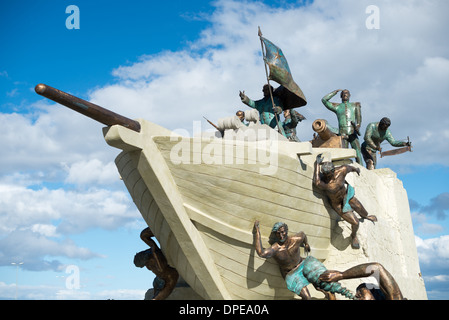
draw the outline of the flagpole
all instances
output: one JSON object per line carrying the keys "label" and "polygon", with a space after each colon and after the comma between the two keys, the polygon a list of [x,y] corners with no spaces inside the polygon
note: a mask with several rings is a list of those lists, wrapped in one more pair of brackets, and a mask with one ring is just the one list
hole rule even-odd
{"label": "flagpole", "polygon": [[276,121],[279,133],[282,134],[281,131],[278,118],[276,113],[274,100],[273,95],[273,91],[272,93],[271,86],[269,80],[268,70],[267,68],[265,56],[263,47],[262,34],[260,27],[259,25],[258,27],[258,34],[261,42],[261,46],[264,63],[268,87],[269,90],[272,103],[274,114]]}

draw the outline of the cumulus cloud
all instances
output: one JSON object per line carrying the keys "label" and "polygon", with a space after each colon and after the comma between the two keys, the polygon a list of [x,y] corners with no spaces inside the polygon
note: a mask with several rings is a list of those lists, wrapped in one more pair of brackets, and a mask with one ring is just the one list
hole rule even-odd
{"label": "cumulus cloud", "polygon": [[434,235],[444,231],[444,229],[442,225],[429,222],[429,216],[423,213],[417,212],[412,212],[414,211],[411,212],[412,220],[414,225],[415,233],[419,235],[426,234],[432,234]]}
{"label": "cumulus cloud", "polygon": [[420,267],[422,271],[429,299],[447,299],[449,291],[448,289],[449,281],[449,234],[435,238],[423,239],[415,235],[415,240],[420,263]]}
{"label": "cumulus cloud", "polygon": [[449,192],[444,192],[446,193],[442,193],[435,197],[430,200],[430,204],[422,208],[422,211],[432,214],[436,215],[438,219],[445,219],[447,216],[448,211],[449,213]]}
{"label": "cumulus cloud", "polygon": [[80,247],[70,239],[70,235],[84,232],[92,228],[99,228],[111,230],[134,223],[141,216],[133,205],[128,194],[122,191],[114,191],[102,189],[90,189],[82,191],[69,191],[62,189],[51,190],[46,188],[35,190],[22,186],[0,184],[0,234],[0,265],[9,265],[14,259],[28,262],[23,267],[32,270],[58,270],[63,265],[56,259],[51,260],[46,257],[64,257],[80,259],[88,259],[102,256],[86,248]]}
{"label": "cumulus cloud", "polygon": [[61,179],[61,165],[94,158],[106,162],[114,158],[118,151],[108,147],[103,138],[101,128],[104,126],[92,120],[80,115],[69,112],[63,107],[55,104],[49,105],[39,102],[34,105],[35,109],[33,114],[0,113],[0,118],[4,131],[0,144],[2,151],[0,174],[7,175],[14,171],[24,173],[32,171],[44,171],[51,174],[46,175],[48,180]]}
{"label": "cumulus cloud", "polygon": [[93,159],[85,161],[80,161],[70,164],[72,165],[68,168],[68,174],[65,180],[65,182],[78,185],[111,185],[117,182],[120,177],[114,162],[112,161],[105,164],[98,159]]}
{"label": "cumulus cloud", "polygon": [[[17,289],[18,299],[23,300],[105,300],[109,299],[122,300],[143,300],[145,295],[145,290],[120,289],[112,290],[104,290],[97,292],[93,292],[89,291],[85,288],[76,290],[74,289],[61,289],[61,287],[55,286],[42,285],[36,286],[19,284]],[[15,283],[11,284],[8,284],[4,282],[0,282],[0,299],[10,300],[15,298],[16,294],[16,287]]]}
{"label": "cumulus cloud", "polygon": [[334,89],[347,88],[351,90],[353,100],[362,102],[363,123],[362,127],[387,115],[392,121],[391,131],[397,139],[412,138],[414,149],[413,158],[407,155],[382,159],[381,164],[418,164],[441,163],[449,151],[443,146],[449,123],[449,119],[439,117],[445,111],[442,102],[449,80],[449,51],[443,44],[448,23],[441,13],[449,6],[445,1],[377,2],[381,17],[380,30],[368,30],[365,26],[367,1],[340,1],[318,0],[305,7],[272,8],[262,3],[251,3],[231,1],[217,1],[214,13],[208,18],[211,24],[187,49],[175,52],[165,51],[158,54],[142,56],[135,64],[118,67],[113,73],[116,77],[116,83],[93,90],[90,94],[92,100],[104,106],[112,106],[128,116],[144,118],[172,129],[181,128],[191,129],[193,120],[201,120],[203,115],[213,119],[234,114],[236,110],[244,108],[238,96],[238,90],[246,90],[247,95],[256,99],[261,98],[261,87],[266,81],[256,26],[261,26],[265,36],[281,47],[288,60],[294,78],[303,90],[308,100],[308,105],[300,110],[309,120],[298,127],[298,134],[302,140],[310,140],[313,133],[310,127],[311,121],[317,118],[325,118],[336,125],[336,117],[321,105],[321,97]]}
{"label": "cumulus cloud", "polygon": [[[262,97],[261,89],[266,81],[257,29],[260,25],[265,37],[281,47],[288,60],[294,78],[306,95],[309,105],[298,110],[308,118],[298,126],[298,137],[304,141],[310,140],[313,133],[310,125],[314,119],[323,118],[336,125],[336,117],[322,105],[321,98],[331,90],[348,88],[351,92],[351,100],[362,102],[362,130],[369,123],[387,115],[392,121],[391,131],[398,140],[410,136],[414,147],[413,155],[382,158],[380,166],[446,164],[449,153],[445,142],[449,135],[449,118],[440,116],[446,114],[445,97],[449,81],[449,48],[446,41],[449,23],[445,15],[449,8],[448,1],[396,1],[378,0],[375,4],[380,9],[380,30],[367,30],[365,22],[368,16],[365,10],[371,1],[318,0],[304,6],[292,5],[274,8],[260,2],[216,1],[214,13],[204,17],[209,23],[197,40],[186,45],[184,49],[140,56],[139,60],[113,70],[114,82],[94,88],[81,97],[131,118],[143,118],[173,130],[182,128],[192,131],[192,121],[201,121],[204,115],[212,121],[234,114],[237,109],[245,109],[238,95],[241,89],[254,100]],[[112,161],[120,151],[106,145],[101,132],[103,125],[58,105],[40,99],[29,108],[30,114],[0,113],[2,128],[0,173],[0,264],[10,264],[5,256],[20,253],[31,262],[26,265],[42,270],[60,268],[59,256],[88,259],[99,255],[86,248],[79,247],[69,236],[96,227],[110,230],[134,222],[139,215],[122,185]],[[424,240],[416,237],[418,251],[424,265],[431,266],[435,260],[440,267],[448,262],[448,238],[444,237]],[[416,203],[415,221],[421,221],[421,231],[436,232],[437,227],[426,220],[424,214],[432,213],[441,218],[446,217],[448,207],[446,194],[440,194],[426,208]],[[0,76],[7,77],[6,71],[0,71]],[[205,130],[210,126],[203,121]],[[49,188],[50,182],[58,185]]]}
{"label": "cumulus cloud", "polygon": [[0,255],[0,265],[10,265],[11,261],[24,261],[23,268],[36,271],[49,270],[60,270],[64,265],[56,259],[49,260],[46,256],[53,257],[64,256],[70,258],[82,259],[83,260],[101,256],[86,248],[78,247],[74,242],[67,238],[60,241],[52,240],[41,234],[24,230],[15,231],[0,240],[0,247],[2,251]]}
{"label": "cumulus cloud", "polygon": [[449,193],[444,192],[430,199],[429,204],[425,205],[422,205],[411,198],[409,202],[412,215],[412,219],[415,227],[415,231],[419,234],[436,234],[440,232],[444,231],[443,225],[429,222],[432,217],[436,217],[438,221],[445,220],[449,211]]}
{"label": "cumulus cloud", "polygon": [[104,189],[92,189],[81,191],[67,191],[63,189],[52,190],[45,188],[34,190],[22,186],[0,185],[2,196],[0,200],[0,233],[4,234],[20,228],[29,228],[38,224],[50,224],[56,221],[61,221],[54,232],[71,234],[81,232],[93,227],[112,229],[125,224],[138,217],[137,209],[133,207],[129,197],[124,191],[112,191]]}
{"label": "cumulus cloud", "polygon": [[426,265],[427,268],[443,268],[447,269],[449,262],[449,235],[445,235],[437,238],[423,239],[417,236],[415,238],[417,248],[420,261],[421,265]]}

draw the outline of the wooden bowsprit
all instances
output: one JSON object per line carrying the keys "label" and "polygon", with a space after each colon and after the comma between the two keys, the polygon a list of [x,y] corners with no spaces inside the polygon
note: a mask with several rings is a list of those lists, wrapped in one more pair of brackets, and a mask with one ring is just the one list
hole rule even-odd
{"label": "wooden bowsprit", "polygon": [[390,150],[382,152],[381,150],[380,154],[381,158],[385,156],[389,156],[401,154],[407,152],[407,151],[412,152],[410,141],[408,136],[407,138],[408,142],[409,145],[408,145],[404,147]]}

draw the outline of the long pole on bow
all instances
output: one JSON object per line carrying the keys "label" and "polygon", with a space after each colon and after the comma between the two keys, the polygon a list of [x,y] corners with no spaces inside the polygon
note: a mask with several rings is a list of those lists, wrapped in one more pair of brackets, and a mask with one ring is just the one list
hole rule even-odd
{"label": "long pole on bow", "polygon": [[274,100],[273,95],[273,93],[271,89],[271,85],[270,85],[268,72],[264,50],[262,37],[262,33],[259,25],[258,30],[258,35],[260,39],[261,43],[262,54],[263,56],[264,64],[266,75],[268,87],[269,90],[272,103],[273,110],[277,125],[279,134],[282,134],[280,127],[278,118],[276,113]]}

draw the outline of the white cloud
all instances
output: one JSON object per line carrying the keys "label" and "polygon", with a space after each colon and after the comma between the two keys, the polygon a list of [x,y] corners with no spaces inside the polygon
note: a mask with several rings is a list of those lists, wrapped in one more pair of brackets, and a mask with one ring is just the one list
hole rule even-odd
{"label": "white cloud", "polygon": [[95,294],[95,299],[102,300],[110,299],[119,300],[143,300],[145,296],[146,290],[121,289],[116,289],[114,290],[105,290]]}
{"label": "white cloud", "polygon": [[90,292],[82,290],[70,290],[66,289],[68,290],[58,290],[56,293],[56,300],[90,300],[92,296]]}
{"label": "white cloud", "polygon": [[[305,7],[275,8],[259,3],[228,1],[217,1],[215,11],[207,18],[211,24],[200,35],[199,39],[180,51],[163,51],[157,54],[143,56],[135,63],[115,68],[116,83],[91,90],[89,96],[91,101],[131,118],[144,118],[172,129],[183,128],[191,131],[193,121],[200,121],[204,115],[212,121],[234,114],[236,110],[245,108],[238,96],[238,91],[243,90],[254,99],[261,98],[261,86],[266,82],[257,30],[259,24],[265,36],[281,47],[289,62],[293,77],[303,90],[308,100],[308,105],[298,110],[308,118],[297,127],[300,140],[308,140],[312,138],[311,122],[317,118],[326,118],[336,126],[336,117],[321,104],[321,96],[337,88],[347,88],[351,90],[353,100],[362,102],[363,117],[362,132],[369,122],[378,121],[383,115],[391,118],[393,135],[399,140],[411,136],[415,153],[380,159],[379,165],[444,163],[449,154],[444,145],[449,119],[440,117],[445,111],[443,102],[449,81],[449,49],[445,42],[448,23],[442,14],[449,5],[444,1],[412,1],[405,2],[377,1],[381,17],[380,30],[369,30],[365,27],[367,1],[341,1],[319,0]],[[93,165],[94,160],[107,165],[119,151],[105,145],[101,131],[103,125],[58,105],[41,100],[34,105],[34,115],[0,114],[4,134],[0,143],[2,154],[0,173],[33,170],[41,170],[48,179],[61,179],[61,163],[75,171],[77,162]],[[68,178],[82,183],[82,176]],[[211,127],[203,121],[204,130]]]}
{"label": "white cloud", "polygon": [[[106,300],[110,299],[121,300],[144,300],[146,290],[120,289],[108,290],[104,290],[96,292],[90,291],[86,288],[78,289],[63,289],[59,286],[39,285],[22,285],[20,283],[17,289],[18,299],[23,300]],[[8,284],[4,282],[0,282],[0,299],[14,299],[16,295],[16,287],[15,283]]]}
{"label": "white cloud", "polygon": [[35,224],[31,226],[31,231],[34,232],[35,232],[47,237],[59,237],[59,235],[56,231],[56,226],[51,224]]}
{"label": "white cloud", "polygon": [[102,136],[101,125],[92,120],[68,110],[60,105],[46,105],[38,102],[35,106],[36,114],[8,114],[0,113],[0,122],[4,131],[0,144],[2,155],[0,162],[0,174],[6,175],[12,172],[25,172],[33,170],[38,170],[55,175],[55,171],[59,170],[62,163],[70,164],[74,162],[95,158],[105,161],[111,161],[119,151],[111,148],[106,144]]}
{"label": "white cloud", "polygon": [[91,189],[80,191],[69,191],[62,189],[50,190],[46,188],[35,190],[20,186],[0,185],[0,192],[3,196],[0,200],[0,229],[2,233],[22,228],[29,228],[37,224],[49,224],[53,221],[60,220],[56,232],[68,234],[81,232],[93,227],[112,229],[131,221],[140,216],[128,196],[124,191],[112,191],[104,189]]}
{"label": "white cloud", "polygon": [[449,235],[444,235],[437,238],[423,239],[417,236],[415,238],[420,263],[429,267],[442,267],[447,268],[449,261]]}
{"label": "white cloud", "polygon": [[412,220],[414,225],[415,233],[419,235],[424,234],[436,234],[444,231],[444,227],[440,224],[430,223],[428,221],[428,217],[429,216],[424,213],[416,212],[411,212]]}
{"label": "white cloud", "polygon": [[449,275],[445,274],[444,275],[440,275],[424,277],[424,279],[426,283],[435,282],[439,283],[444,282],[449,282]]}
{"label": "white cloud", "polygon": [[338,87],[351,89],[353,101],[362,102],[363,117],[362,132],[368,123],[389,115],[392,121],[391,131],[397,139],[412,138],[415,153],[381,159],[380,165],[444,163],[449,154],[442,138],[449,123],[449,117],[441,118],[445,111],[444,98],[449,80],[449,48],[443,44],[448,23],[441,13],[449,5],[443,1],[401,2],[379,1],[375,4],[380,8],[381,21],[380,30],[368,30],[365,25],[367,1],[336,1],[322,0],[305,7],[287,9],[275,9],[260,3],[218,1],[216,10],[209,18],[211,24],[189,48],[178,52],[168,51],[142,57],[133,65],[118,67],[113,73],[117,78],[117,84],[102,87],[91,92],[91,98],[102,106],[112,106],[125,115],[144,118],[172,129],[179,128],[191,130],[192,120],[201,120],[203,115],[212,120],[233,114],[236,110],[246,107],[239,101],[238,90],[245,90],[248,96],[257,99],[261,97],[261,87],[266,81],[256,26],[261,26],[265,36],[281,47],[288,60],[294,78],[303,90],[308,100],[308,105],[299,110],[309,119],[298,126],[298,134],[303,141],[312,138],[311,122],[317,118],[326,118],[336,126],[336,117],[321,105],[321,97]]}
{"label": "white cloud", "polygon": [[[80,259],[84,260],[100,256],[87,248],[79,247],[71,240],[67,238],[60,240],[49,239],[44,235],[27,230],[15,231],[0,239],[0,246],[1,250],[0,257],[0,264],[5,266],[10,265],[11,261],[19,261],[24,262],[23,267],[28,270],[42,271],[43,270],[61,270],[64,265],[56,257],[66,257],[74,259]],[[52,259],[49,257],[55,257]]]}
{"label": "white cloud", "polygon": [[[257,30],[259,24],[265,36],[281,47],[288,60],[294,78],[306,95],[309,105],[298,110],[308,119],[298,126],[298,135],[303,142],[312,138],[311,124],[314,119],[326,118],[335,126],[337,118],[322,105],[320,97],[337,88],[351,89],[352,100],[362,102],[363,127],[388,115],[392,121],[391,131],[398,140],[410,135],[414,149],[414,153],[379,159],[379,165],[414,165],[437,163],[445,166],[449,154],[444,137],[448,137],[449,118],[441,116],[446,114],[445,96],[449,81],[449,47],[446,40],[449,23],[445,16],[449,8],[448,1],[376,1],[381,17],[379,30],[367,30],[365,26],[366,8],[372,1],[318,0],[304,7],[273,8],[261,3],[234,1],[216,1],[216,11],[208,17],[209,25],[195,42],[177,52],[167,51],[143,56],[136,62],[127,66],[118,66],[113,72],[116,82],[89,91],[89,100],[131,118],[144,118],[173,130],[179,128],[192,130],[192,121],[200,121],[204,115],[212,121],[234,114],[236,110],[245,108],[237,94],[242,89],[252,98],[260,99],[262,85],[266,82]],[[120,151],[107,146],[100,130],[104,126],[59,105],[40,100],[32,106],[33,114],[0,114],[2,129],[0,169],[0,260],[9,265],[10,255],[19,253],[34,263],[36,269],[60,269],[59,256],[86,259],[99,256],[88,248],[81,248],[67,237],[94,227],[112,229],[125,224],[132,224],[140,217],[120,181],[112,161]],[[449,261],[448,236],[425,240],[415,237],[422,265],[445,267]],[[438,226],[422,221],[422,231],[436,231]],[[47,183],[58,183],[54,188],[44,187]],[[74,188],[64,190],[66,184],[72,184]],[[59,297],[67,297],[68,293],[61,291]],[[7,77],[7,71],[0,71],[0,76]],[[123,292],[113,296],[134,294]]]}
{"label": "white cloud", "polygon": [[[114,191],[102,189],[74,190],[69,191],[62,189],[50,190],[46,188],[35,190],[22,186],[0,184],[0,243],[0,265],[9,265],[13,256],[28,263],[25,268],[32,270],[59,269],[62,264],[55,258],[63,256],[68,258],[87,259],[101,256],[86,248],[80,247],[69,238],[70,235],[84,232],[92,228],[99,228],[111,230],[128,225],[132,226],[141,217],[128,195],[123,191]],[[48,257],[56,257],[50,261]]]}
{"label": "white cloud", "polygon": [[74,184],[79,185],[102,185],[104,186],[113,184],[119,181],[120,177],[114,162],[112,161],[105,164],[101,161],[97,159],[92,159],[87,161],[82,161],[76,162],[71,164],[70,168],[68,168],[68,175],[65,180],[65,182]]}

